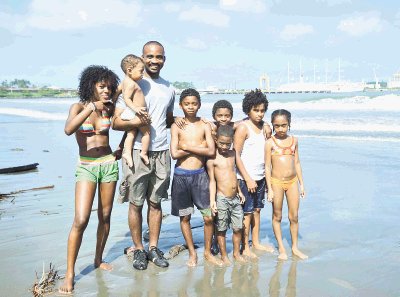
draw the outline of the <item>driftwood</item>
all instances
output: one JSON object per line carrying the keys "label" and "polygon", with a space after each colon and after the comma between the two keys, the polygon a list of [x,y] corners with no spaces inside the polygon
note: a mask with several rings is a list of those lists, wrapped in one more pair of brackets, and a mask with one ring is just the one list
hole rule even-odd
{"label": "driftwood", "polygon": [[39,279],[36,271],[36,280],[31,289],[30,290],[35,297],[41,297],[51,293],[54,291],[54,287],[56,282],[60,277],[57,270],[56,271],[54,266],[50,262],[50,265],[49,272],[45,272],[44,266],[44,262],[43,264],[43,270],[41,278]]}
{"label": "driftwood", "polygon": [[40,163],[34,163],[32,164],[24,165],[20,166],[4,168],[0,169],[0,174],[5,174],[18,172],[27,171],[31,170],[36,169],[39,164]]}
{"label": "driftwood", "polygon": [[29,191],[34,191],[39,190],[50,189],[54,188],[54,185],[50,185],[48,186],[39,187],[33,188],[20,190],[7,193],[0,193],[0,200],[5,198],[15,196],[13,195],[17,194]]}

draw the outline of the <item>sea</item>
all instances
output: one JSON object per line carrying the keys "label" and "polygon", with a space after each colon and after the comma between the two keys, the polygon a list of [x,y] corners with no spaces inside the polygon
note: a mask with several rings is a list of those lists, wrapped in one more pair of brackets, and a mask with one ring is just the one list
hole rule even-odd
{"label": "sea", "polygon": [[[299,137],[299,153],[307,196],[300,202],[299,223],[299,248],[310,257],[303,261],[291,256],[289,225],[285,206],[282,224],[284,242],[290,258],[286,261],[277,261],[277,254],[258,253],[259,259],[244,265],[237,264],[223,268],[213,267],[202,259],[204,248],[201,215],[196,211],[192,219],[193,236],[198,247],[199,265],[193,269],[186,266],[187,252],[183,252],[171,260],[169,269],[162,269],[150,264],[148,270],[143,272],[134,270],[122,249],[132,244],[127,226],[127,205],[115,202],[112,217],[111,230],[105,252],[105,259],[115,267],[110,273],[95,270],[92,264],[94,255],[97,220],[95,210],[86,231],[76,265],[75,296],[386,296],[400,296],[400,225],[399,221],[400,199],[400,91],[348,93],[313,93],[267,94],[269,104],[264,120],[269,123],[271,114],[276,109],[287,109],[292,113],[291,134]],[[78,156],[78,150],[74,136],[65,136],[64,126],[71,104],[78,102],[78,98],[2,99],[0,101],[0,168],[39,163],[37,170],[23,173],[0,174],[0,194],[16,192],[13,196],[0,200],[0,251],[2,258],[0,269],[0,296],[32,296],[30,289],[35,280],[53,264],[61,276],[65,273],[67,240],[74,213],[74,171]],[[204,94],[198,116],[211,120],[213,103],[221,99],[229,100],[234,108],[234,120],[245,118],[241,106],[244,94]],[[163,222],[159,245],[165,253],[173,245],[183,243],[177,218],[167,215]],[[267,203],[261,214],[261,241],[277,247],[271,225],[272,206]],[[122,132],[110,130],[110,144],[115,149],[122,136]],[[227,233],[227,250],[232,259],[231,232]],[[163,201],[163,212],[168,214],[171,201]],[[177,95],[174,113],[182,116]],[[37,190],[31,189],[54,186]]]}

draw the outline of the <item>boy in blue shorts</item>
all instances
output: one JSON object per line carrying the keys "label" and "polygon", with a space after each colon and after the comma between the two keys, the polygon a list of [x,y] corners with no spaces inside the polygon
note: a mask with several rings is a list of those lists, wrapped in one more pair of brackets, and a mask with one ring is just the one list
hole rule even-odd
{"label": "boy in blue shorts", "polygon": [[211,135],[211,127],[196,116],[201,105],[200,96],[196,90],[192,89],[185,89],[180,96],[180,106],[184,113],[185,129],[180,129],[175,123],[171,127],[171,142],[170,147],[171,157],[177,161],[174,172],[171,194],[171,211],[172,215],[179,216],[182,233],[189,251],[189,259],[187,263],[188,266],[197,266],[197,255],[193,241],[190,222],[191,215],[194,211],[194,205],[199,209],[203,217],[204,223],[204,258],[211,263],[222,266],[223,262],[211,254],[211,243],[214,226],[210,206],[209,181],[207,173],[204,167],[205,163],[205,158],[214,156],[215,152],[215,146],[214,141]]}
{"label": "boy in blue shorts", "polygon": [[268,101],[265,95],[258,89],[245,94],[242,104],[242,109],[249,119],[242,121],[235,131],[234,140],[234,146],[236,153],[236,163],[238,171],[239,186],[244,195],[246,200],[243,206],[244,216],[244,225],[242,254],[251,258],[257,258],[256,254],[250,250],[249,241],[250,225],[252,225],[252,244],[255,249],[271,252],[275,251],[272,246],[262,246],[259,239],[260,219],[260,212],[264,205],[266,184],[265,183],[265,162],[264,158],[265,144],[265,139],[263,131],[263,118],[268,106]]}

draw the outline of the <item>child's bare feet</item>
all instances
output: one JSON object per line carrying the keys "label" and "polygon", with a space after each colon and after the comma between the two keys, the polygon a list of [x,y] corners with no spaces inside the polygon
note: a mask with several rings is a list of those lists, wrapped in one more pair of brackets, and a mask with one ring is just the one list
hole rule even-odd
{"label": "child's bare feet", "polygon": [[267,252],[272,253],[274,252],[274,248],[273,247],[269,245],[253,244],[253,246],[256,250],[263,251]]}
{"label": "child's bare feet", "polygon": [[286,255],[286,251],[281,251],[283,252],[279,252],[278,259],[281,260],[287,260],[288,258],[287,253]]}
{"label": "child's bare feet", "polygon": [[239,255],[233,255],[234,258],[236,262],[240,263],[242,264],[247,262],[247,260],[242,255],[238,254]]}
{"label": "child's bare feet", "polygon": [[231,262],[227,256],[225,257],[221,257],[221,261],[222,260],[224,265],[227,266],[231,266]]}
{"label": "child's bare feet", "polygon": [[122,157],[126,162],[129,167],[133,167],[133,162],[132,155],[128,150],[124,150],[122,154]]}
{"label": "child's bare feet", "polygon": [[113,266],[109,263],[99,260],[100,261],[96,260],[95,259],[94,266],[95,268],[99,268],[106,271],[111,271],[113,268]]}
{"label": "child's bare feet", "polygon": [[59,293],[66,295],[72,294],[74,287],[74,274],[70,275],[71,276],[66,275],[63,283],[59,288]]}
{"label": "child's bare feet", "polygon": [[192,267],[198,266],[197,265],[197,255],[196,253],[192,255],[190,253],[189,256],[189,260],[187,262],[187,266]]}
{"label": "child's bare feet", "polygon": [[299,248],[292,248],[292,251],[293,255],[297,256],[298,257],[303,260],[308,259],[308,256],[303,253],[299,250],[297,249]]}
{"label": "child's bare feet", "polygon": [[245,249],[242,251],[242,255],[247,257],[251,259],[258,259],[258,256],[249,249]]}
{"label": "child's bare feet", "polygon": [[142,151],[140,153],[140,157],[143,162],[145,165],[149,165],[149,158],[146,152]]}
{"label": "child's bare feet", "polygon": [[220,259],[212,255],[211,252],[207,254],[204,254],[204,256],[205,260],[206,260],[212,264],[222,267],[221,266],[225,265],[224,264],[224,262]]}

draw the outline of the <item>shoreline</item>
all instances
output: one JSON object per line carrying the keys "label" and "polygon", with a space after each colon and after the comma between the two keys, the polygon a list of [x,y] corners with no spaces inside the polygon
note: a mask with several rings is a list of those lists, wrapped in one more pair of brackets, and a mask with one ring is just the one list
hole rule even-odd
{"label": "shoreline", "polygon": [[[299,226],[299,247],[311,258],[299,262],[290,254],[290,231],[286,206],[283,210],[282,232],[290,260],[283,262],[277,261],[277,254],[260,254],[259,260],[245,265],[235,265],[220,269],[207,264],[203,259],[204,248],[202,220],[198,210],[192,217],[193,236],[198,247],[199,265],[192,270],[186,266],[188,255],[185,250],[170,261],[170,266],[165,270],[150,264],[146,271],[135,271],[123,250],[132,244],[127,221],[128,205],[114,203],[111,220],[111,228],[103,259],[115,267],[110,273],[93,268],[98,213],[93,212],[84,236],[76,267],[77,276],[75,287],[75,296],[210,296],[235,297],[268,295],[273,296],[356,296],[375,296],[396,297],[400,291],[397,274],[400,263],[398,233],[398,217],[400,185],[397,180],[400,158],[400,147],[380,141],[380,129],[370,131],[372,139],[362,142],[340,137],[342,133],[341,124],[358,114],[351,126],[377,121],[392,128],[399,127],[398,112],[385,112],[391,106],[391,100],[387,107],[366,112],[359,112],[359,107],[346,107],[340,112],[311,110],[308,103],[295,103],[304,109],[294,111],[297,122],[293,126],[293,133],[297,135],[302,124],[324,124],[337,130],[314,132],[305,129],[303,134],[313,133],[312,137],[302,137],[300,155],[307,194],[307,198],[300,201]],[[36,100],[1,101],[3,109],[14,108],[26,108],[29,116],[0,115],[0,128],[4,133],[0,150],[0,167],[12,165],[17,161],[26,164],[36,162],[40,164],[33,172],[0,175],[1,193],[53,185],[52,189],[19,193],[13,198],[0,201],[0,251],[2,255],[2,265],[0,269],[0,296],[33,296],[28,290],[35,280],[35,270],[40,276],[44,262],[46,269],[51,261],[62,276],[66,270],[67,237],[74,217],[74,174],[78,155],[75,138],[64,136],[63,126],[69,102],[60,104],[55,100],[43,100],[43,104],[37,104]],[[164,252],[183,241],[178,218],[167,216],[162,223],[159,247]],[[261,229],[260,238],[262,243],[276,245],[271,224],[271,203],[261,211]],[[202,116],[210,116],[213,96],[209,96],[202,106]],[[110,144],[117,145],[123,133],[110,132]],[[227,233],[227,251],[232,259],[232,232]],[[169,213],[170,201],[163,201],[163,213]],[[350,131],[347,135],[357,139],[365,134]],[[235,114],[240,115],[239,103],[235,103]],[[143,231],[147,228],[144,209]],[[239,98],[231,95],[231,101],[239,102]],[[327,103],[324,99],[319,105],[325,108]],[[56,120],[49,116],[59,112]],[[385,130],[393,137],[395,133]],[[96,200],[92,209],[97,208]]]}

